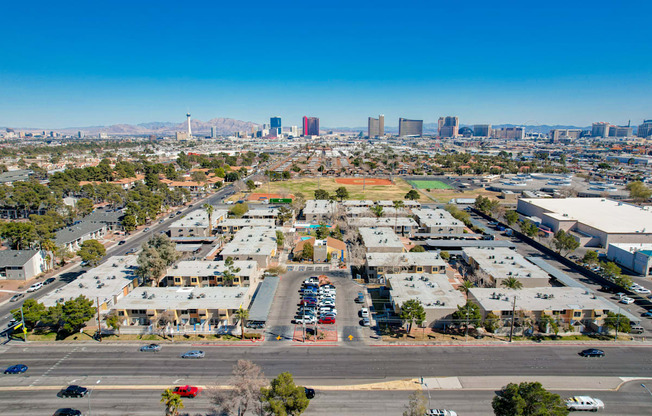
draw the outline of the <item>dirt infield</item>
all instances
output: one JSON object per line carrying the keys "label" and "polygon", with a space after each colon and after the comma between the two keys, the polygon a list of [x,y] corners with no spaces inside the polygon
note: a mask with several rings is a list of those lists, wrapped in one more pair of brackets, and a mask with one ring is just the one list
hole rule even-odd
{"label": "dirt infield", "polygon": [[335,181],[340,184],[347,185],[395,185],[391,181],[387,179],[371,178],[336,178]]}

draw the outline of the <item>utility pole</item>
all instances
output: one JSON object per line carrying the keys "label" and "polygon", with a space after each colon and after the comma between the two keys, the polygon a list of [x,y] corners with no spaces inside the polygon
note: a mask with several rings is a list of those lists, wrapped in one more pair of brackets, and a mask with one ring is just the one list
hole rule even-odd
{"label": "utility pole", "polygon": [[23,307],[22,304],[20,309],[21,311],[21,323],[23,331],[24,337],[24,342],[26,342],[27,332],[25,325],[24,319],[23,308]]}
{"label": "utility pole", "polygon": [[617,342],[618,338],[619,323],[620,317],[620,306],[618,309],[616,324],[615,333],[615,337],[614,342]]}
{"label": "utility pole", "polygon": [[98,339],[100,343],[102,340],[101,327],[100,310],[99,297],[96,298],[97,306],[97,311],[98,331]]}
{"label": "utility pole", "polygon": [[509,340],[510,344],[512,342],[514,325],[515,317],[515,309],[516,299],[516,295],[514,295],[513,304],[512,315],[511,319],[510,334]]}
{"label": "utility pole", "polygon": [[469,306],[470,306],[467,299],[466,321],[465,330],[465,342],[468,342],[468,336],[469,318]]}

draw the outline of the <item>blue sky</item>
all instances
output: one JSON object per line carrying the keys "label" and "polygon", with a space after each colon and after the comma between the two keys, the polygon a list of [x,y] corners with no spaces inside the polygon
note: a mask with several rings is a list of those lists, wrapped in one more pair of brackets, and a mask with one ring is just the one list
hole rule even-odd
{"label": "blue sky", "polygon": [[225,6],[218,2],[119,1],[14,2],[4,5],[0,43],[0,126],[61,127],[161,121],[183,121],[188,108],[196,119],[227,117],[263,123],[272,115],[281,115],[284,125],[299,124],[301,115],[320,116],[322,126],[364,126],[369,115],[385,114],[386,125],[397,125],[397,117],[418,118],[431,122],[444,115],[458,115],[461,123],[571,124],[588,125],[594,121],[637,124],[652,116],[652,32],[647,21],[652,11],[651,1],[552,1],[540,2],[434,1],[252,1]]}

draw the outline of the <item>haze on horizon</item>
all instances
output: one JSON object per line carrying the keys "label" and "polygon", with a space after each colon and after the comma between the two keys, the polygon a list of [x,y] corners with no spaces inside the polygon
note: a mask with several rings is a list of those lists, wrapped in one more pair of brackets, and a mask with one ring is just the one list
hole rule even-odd
{"label": "haze on horizon", "polygon": [[588,125],[596,121],[635,125],[652,116],[652,34],[639,16],[648,16],[652,10],[650,2],[630,2],[626,5],[605,1],[548,2],[538,5],[507,1],[498,5],[475,1],[465,2],[464,8],[450,2],[411,1],[399,3],[386,1],[360,2],[353,6],[344,1],[334,0],[321,7],[298,1],[263,2],[253,1],[244,6],[197,2],[189,5],[164,1],[155,6],[116,0],[110,8],[98,3],[67,4],[37,1],[5,4],[4,37],[0,47],[0,126],[46,128],[141,123],[158,121],[181,122],[189,109],[194,118],[205,121],[218,116],[265,124],[273,114],[282,116],[284,125],[299,125],[302,115],[319,116],[323,127],[364,127],[368,116],[385,115],[387,126],[396,125],[398,117],[415,118],[433,124],[439,116],[456,115],[462,124],[487,123]]}

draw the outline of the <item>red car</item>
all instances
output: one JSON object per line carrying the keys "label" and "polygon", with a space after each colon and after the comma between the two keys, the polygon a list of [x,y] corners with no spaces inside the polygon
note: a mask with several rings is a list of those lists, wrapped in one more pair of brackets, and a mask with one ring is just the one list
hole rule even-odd
{"label": "red car", "polygon": [[331,317],[323,317],[319,319],[318,323],[321,324],[335,324],[336,321],[335,318]]}
{"label": "red car", "polygon": [[186,397],[193,398],[197,396],[200,392],[201,388],[193,386],[187,385],[183,386],[175,387],[173,391],[176,394],[182,397]]}

